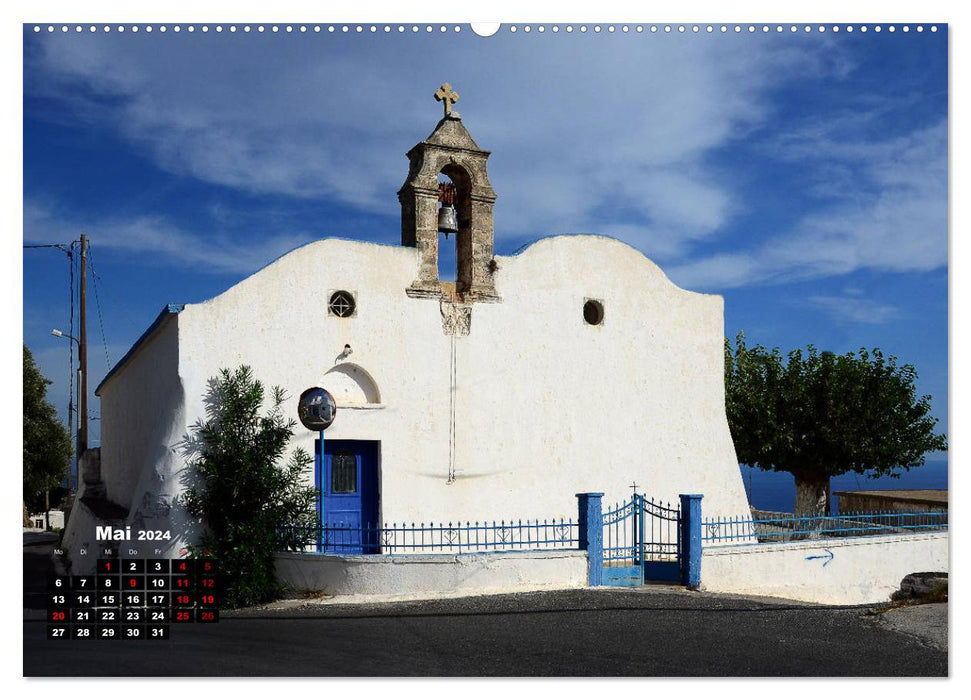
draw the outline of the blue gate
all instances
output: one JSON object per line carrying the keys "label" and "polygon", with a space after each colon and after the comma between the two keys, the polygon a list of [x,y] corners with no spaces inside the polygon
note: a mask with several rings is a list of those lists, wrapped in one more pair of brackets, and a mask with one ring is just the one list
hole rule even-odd
{"label": "blue gate", "polygon": [[683,550],[681,538],[682,528],[680,507],[653,501],[635,493],[628,502],[603,513],[603,562],[602,585],[623,586],[640,586],[646,581],[682,582],[681,562]]}

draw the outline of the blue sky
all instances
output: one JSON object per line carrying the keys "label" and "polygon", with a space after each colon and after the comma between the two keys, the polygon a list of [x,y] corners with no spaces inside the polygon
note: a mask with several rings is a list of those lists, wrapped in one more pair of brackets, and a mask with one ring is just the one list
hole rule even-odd
{"label": "blue sky", "polygon": [[[462,96],[456,108],[479,145],[492,151],[489,176],[499,197],[495,212],[497,253],[507,254],[544,235],[581,232],[614,235],[643,251],[683,288],[724,295],[726,335],[744,330],[751,341],[786,349],[810,343],[839,352],[877,346],[918,368],[920,392],[933,394],[933,413],[947,426],[947,30],[856,32],[681,33],[508,32],[485,38],[463,33],[277,33],[155,32],[34,33],[30,24],[24,30],[24,243],[66,243],[87,232],[99,285],[89,298],[90,390],[168,303],[195,302],[214,296],[291,248],[329,235],[398,244],[398,190],[408,170],[404,152],[430,133],[442,112],[431,93],[447,79]],[[48,333],[69,325],[68,266],[62,252],[33,249],[24,253],[24,338],[53,384],[50,397],[64,413],[68,389],[68,344]]]}

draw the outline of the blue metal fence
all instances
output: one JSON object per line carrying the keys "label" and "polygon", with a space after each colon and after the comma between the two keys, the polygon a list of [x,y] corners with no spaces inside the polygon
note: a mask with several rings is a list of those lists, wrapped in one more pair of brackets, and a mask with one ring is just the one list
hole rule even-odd
{"label": "blue metal fence", "polygon": [[749,517],[717,518],[702,520],[702,541],[705,546],[711,546],[795,541],[799,540],[900,534],[923,531],[940,531],[948,529],[948,511],[935,511],[915,513],[906,513],[887,511],[868,512],[843,512],[836,515],[809,516],[775,513],[757,513]]}
{"label": "blue metal fence", "polygon": [[395,523],[379,525],[364,525],[328,524],[318,527],[282,527],[279,532],[281,542],[290,543],[290,548],[341,554],[361,553],[366,554],[453,553],[491,552],[525,550],[578,549],[579,542],[578,524],[574,521],[563,519],[543,519],[482,522],[416,523]]}
{"label": "blue metal fence", "polygon": [[587,576],[589,585],[640,585],[646,580],[679,582],[695,588],[700,584],[701,545],[701,495],[681,494],[679,504],[662,504],[635,493],[630,501],[604,512],[600,492],[577,493],[578,520],[556,519],[434,523],[396,523],[364,526],[341,523],[310,526],[305,524],[280,526],[277,530],[277,551],[289,551],[343,554],[450,554],[519,551],[577,550],[587,553]]}

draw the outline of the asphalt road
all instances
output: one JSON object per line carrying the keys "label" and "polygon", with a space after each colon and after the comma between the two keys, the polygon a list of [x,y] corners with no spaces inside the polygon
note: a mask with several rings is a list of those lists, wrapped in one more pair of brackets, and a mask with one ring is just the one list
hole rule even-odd
{"label": "asphalt road", "polygon": [[[25,591],[24,676],[737,676],[947,676],[948,653],[885,626],[864,608],[821,607],[646,587],[638,589],[597,589],[478,597],[447,600],[345,605],[308,605],[291,609],[226,612],[216,625],[172,625],[170,641],[47,641],[41,592]],[[25,546],[25,569],[38,573],[44,562]]]}

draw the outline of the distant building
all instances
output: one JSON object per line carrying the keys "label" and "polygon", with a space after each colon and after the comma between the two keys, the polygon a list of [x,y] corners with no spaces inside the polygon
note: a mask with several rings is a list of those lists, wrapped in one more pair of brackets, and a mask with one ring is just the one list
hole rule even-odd
{"label": "distant building", "polygon": [[[497,197],[487,175],[488,152],[477,146],[457,113],[447,111],[430,136],[407,152],[410,168],[398,195],[401,208],[401,246],[328,238],[297,248],[216,297],[198,304],[169,305],[96,389],[101,399],[101,449],[92,453],[65,546],[91,545],[98,506],[85,492],[119,508],[118,523],[173,532],[169,551],[176,551],[199,530],[177,499],[190,479],[181,445],[205,413],[208,383],[222,369],[247,364],[267,387],[279,384],[289,395],[286,412],[296,418],[299,394],[318,385],[334,394],[339,409],[322,447],[318,435],[299,427],[292,445],[317,456],[306,480],[322,489],[319,509],[325,522],[338,515],[343,522],[405,522],[577,517],[575,493],[604,491],[606,504],[628,499],[633,484],[654,498],[675,503],[680,493],[704,493],[703,510],[708,516],[742,514],[749,509],[725,413],[723,367],[723,298],[679,289],[645,255],[622,242],[593,234],[543,238],[515,256],[493,255],[493,207]],[[456,225],[450,240],[439,233],[440,177],[454,203]],[[440,280],[437,256],[442,245],[457,246],[456,282]]]}
{"label": "distant building", "polygon": [[[47,514],[43,513],[30,514],[28,517],[31,525],[31,529],[38,529],[42,530],[53,529],[63,529],[65,522],[65,514],[63,510],[50,510]],[[48,527],[47,515],[49,515],[50,527]]]}

